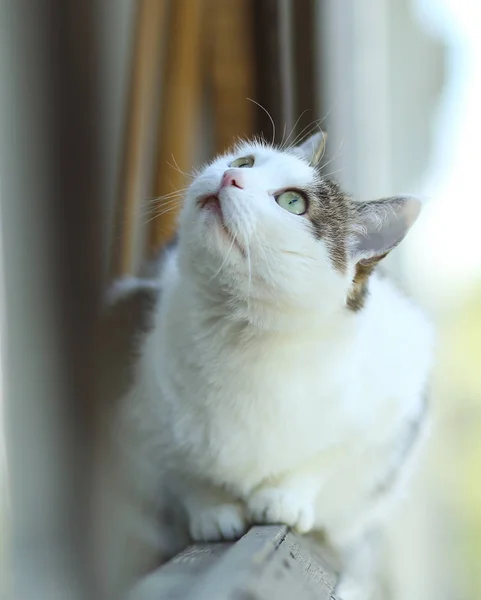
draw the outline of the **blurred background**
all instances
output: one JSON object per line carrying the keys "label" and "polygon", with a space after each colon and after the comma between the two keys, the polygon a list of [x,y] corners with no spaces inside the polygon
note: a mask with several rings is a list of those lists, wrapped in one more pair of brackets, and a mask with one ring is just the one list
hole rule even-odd
{"label": "blurred background", "polygon": [[[399,599],[477,600],[481,595],[481,256],[478,145],[481,138],[481,4],[468,0],[121,0],[83,3],[0,0],[0,175],[1,227],[0,271],[2,363],[0,374],[6,436],[0,437],[0,562],[9,530],[20,557],[48,534],[35,523],[67,523],[64,529],[57,525],[53,544],[71,544],[72,561],[59,550],[47,568],[77,564],[73,558],[88,555],[71,526],[90,502],[72,501],[71,473],[76,471],[75,491],[90,485],[94,460],[95,416],[92,387],[92,324],[102,288],[115,277],[138,272],[143,262],[172,237],[179,203],[166,196],[188,185],[188,173],[241,136],[261,135],[278,142],[307,134],[320,120],[328,135],[326,170],[357,198],[367,200],[405,192],[423,196],[427,206],[405,243],[389,258],[389,268],[398,281],[427,311],[438,328],[438,355],[431,393],[433,424],[427,455],[392,530]],[[6,518],[8,503],[17,508],[16,517]],[[8,446],[9,478],[4,457]]]}

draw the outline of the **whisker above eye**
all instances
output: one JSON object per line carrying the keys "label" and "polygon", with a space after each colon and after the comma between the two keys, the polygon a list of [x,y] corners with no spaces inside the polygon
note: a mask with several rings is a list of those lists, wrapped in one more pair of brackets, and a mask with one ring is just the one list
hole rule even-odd
{"label": "whisker above eye", "polygon": [[316,128],[319,128],[320,123],[316,120],[307,124],[290,143],[289,145],[292,147],[296,146],[304,137],[307,138],[314,132]]}
{"label": "whisker above eye", "polygon": [[[340,152],[341,152],[343,144],[343,140],[341,140],[338,151],[328,160],[319,167],[319,171],[321,171],[324,169],[335,160],[340,156]],[[324,177],[327,177],[338,172],[342,171],[344,169],[339,169],[337,170],[327,174],[323,174]]]}
{"label": "whisker above eye", "polygon": [[272,129],[273,129],[271,145],[274,145],[276,132],[276,127],[273,119],[271,115],[267,109],[259,103],[251,98],[247,98],[248,101],[250,101],[255,104],[265,112],[269,119],[272,125]]}
{"label": "whisker above eye", "polygon": [[[327,112],[322,118],[313,120],[305,126],[289,144],[290,148],[296,146],[303,137],[307,138],[314,132],[316,128],[322,131],[321,126],[323,122],[327,119],[329,115],[332,111],[331,107]],[[292,131],[291,133],[286,141],[282,147],[281,145],[281,150],[285,150],[287,146],[287,143],[292,134]],[[308,109],[306,109],[300,116],[296,122],[293,129],[294,130],[302,116],[306,113]]]}
{"label": "whisker above eye", "polygon": [[[284,145],[284,141],[286,136],[287,127],[287,123],[284,123],[283,132],[283,133],[280,145],[280,149],[283,149]],[[295,128],[295,125],[294,126]]]}
{"label": "whisker above eye", "polygon": [[[309,109],[305,109],[299,116],[293,126],[289,134],[285,140],[284,142],[284,137],[283,135],[283,140],[281,142],[280,149],[283,150],[286,148],[292,135],[294,132],[299,122],[304,115],[305,114],[309,111]],[[293,145],[295,144],[290,144]]]}
{"label": "whisker above eye", "polygon": [[189,179],[191,180],[195,178],[194,177],[191,173],[188,173],[182,170],[177,163],[177,162],[173,154],[171,155],[172,159],[175,164],[173,164],[168,161],[166,161],[166,165],[167,164],[172,168]]}
{"label": "whisker above eye", "polygon": [[343,172],[345,170],[342,168],[340,168],[329,172],[325,174],[323,174],[323,177],[327,178],[338,174],[339,173]]}

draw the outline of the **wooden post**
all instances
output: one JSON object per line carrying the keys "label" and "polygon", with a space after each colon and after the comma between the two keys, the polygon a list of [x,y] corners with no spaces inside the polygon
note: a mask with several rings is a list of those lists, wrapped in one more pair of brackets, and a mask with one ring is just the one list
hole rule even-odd
{"label": "wooden post", "polygon": [[[164,68],[164,77],[162,91],[162,112],[158,154],[158,162],[154,193],[157,198],[185,187],[188,178],[179,170],[191,169],[194,154],[196,130],[196,119],[200,102],[202,43],[201,27],[204,2],[197,0],[174,0],[171,4],[168,30],[167,53]],[[153,254],[172,237],[175,230],[177,208],[170,199],[170,205],[158,205],[159,216],[151,221],[149,237],[149,254]]]}
{"label": "wooden post", "polygon": [[26,598],[96,599],[92,536],[92,483],[96,438],[95,332],[102,276],[102,158],[100,154],[98,81],[97,66],[101,57],[97,27],[99,2],[70,2],[51,0],[47,4],[36,0],[0,2],[0,80],[6,83],[0,90],[0,143],[3,274],[4,278],[3,365],[10,506],[9,591],[12,599]]}

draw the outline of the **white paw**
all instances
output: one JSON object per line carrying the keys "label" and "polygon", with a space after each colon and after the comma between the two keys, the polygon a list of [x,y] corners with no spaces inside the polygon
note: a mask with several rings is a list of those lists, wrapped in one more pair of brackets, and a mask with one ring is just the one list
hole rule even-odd
{"label": "white paw", "polygon": [[284,524],[294,529],[300,533],[307,533],[314,527],[314,506],[294,490],[272,487],[266,487],[254,492],[248,502],[248,511],[250,519],[255,523],[260,524]]}
{"label": "white paw", "polygon": [[193,540],[198,541],[207,542],[225,540],[235,540],[241,537],[247,531],[247,522],[244,509],[241,504],[233,503],[217,505],[205,508],[190,517],[190,533]]}

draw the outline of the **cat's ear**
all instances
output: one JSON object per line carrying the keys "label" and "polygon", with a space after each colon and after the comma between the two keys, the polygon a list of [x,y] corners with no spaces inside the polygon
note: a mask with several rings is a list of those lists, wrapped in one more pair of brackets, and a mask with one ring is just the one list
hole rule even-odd
{"label": "cat's ear", "polygon": [[327,134],[322,131],[318,131],[309,137],[295,148],[296,154],[308,160],[309,164],[312,166],[317,166],[323,155],[325,150],[327,138]]}
{"label": "cat's ear", "polygon": [[421,210],[421,203],[418,199],[411,196],[399,196],[370,202],[356,203],[355,208],[356,213],[354,225],[351,233],[350,256],[353,261],[366,264],[380,260],[399,244],[404,238],[419,215]]}

